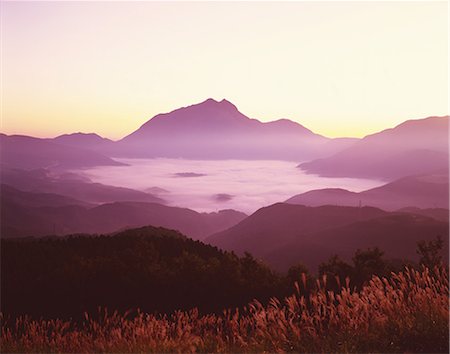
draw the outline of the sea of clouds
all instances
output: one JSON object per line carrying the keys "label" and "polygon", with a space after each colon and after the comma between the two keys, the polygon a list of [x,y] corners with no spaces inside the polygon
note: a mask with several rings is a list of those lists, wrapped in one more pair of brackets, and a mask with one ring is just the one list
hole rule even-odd
{"label": "sea of clouds", "polygon": [[342,188],[357,192],[382,185],[383,181],[349,178],[329,178],[306,174],[296,167],[298,163],[282,161],[252,160],[195,160],[160,158],[154,159],[117,159],[129,166],[116,166],[98,167],[82,171],[95,182],[141,190],[156,194],[167,201],[168,205],[185,207],[202,212],[208,212],[226,209],[234,209],[247,213],[251,213],[264,206],[283,201],[293,196],[313,189],[328,188]]}

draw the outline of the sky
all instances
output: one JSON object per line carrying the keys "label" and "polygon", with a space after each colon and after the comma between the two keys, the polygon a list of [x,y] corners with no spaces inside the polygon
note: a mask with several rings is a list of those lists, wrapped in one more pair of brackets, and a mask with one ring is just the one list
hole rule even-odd
{"label": "sky", "polygon": [[94,132],[113,139],[118,139],[132,132],[154,115],[199,102],[211,97],[220,100],[224,98],[234,103],[244,115],[264,121],[286,118],[296,121],[317,133],[330,137],[349,136],[359,137],[394,126],[406,120],[448,114],[448,2],[160,2],[15,2],[1,1],[1,133],[45,137],[74,132]]}

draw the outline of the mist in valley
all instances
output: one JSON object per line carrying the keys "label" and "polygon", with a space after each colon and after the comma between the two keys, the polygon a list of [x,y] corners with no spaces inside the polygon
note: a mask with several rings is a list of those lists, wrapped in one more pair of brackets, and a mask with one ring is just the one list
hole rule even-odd
{"label": "mist in valley", "polygon": [[158,158],[154,159],[116,159],[127,166],[100,166],[76,172],[86,174],[92,181],[110,185],[131,188],[140,190],[155,194],[166,201],[169,205],[185,207],[202,212],[210,212],[225,209],[234,209],[247,213],[251,213],[262,207],[278,202],[282,202],[292,196],[312,189],[329,188],[342,188],[352,191],[357,192],[375,187],[386,183],[380,180],[351,178],[328,178],[306,173],[296,167],[298,163],[285,161],[263,160],[200,160]]}

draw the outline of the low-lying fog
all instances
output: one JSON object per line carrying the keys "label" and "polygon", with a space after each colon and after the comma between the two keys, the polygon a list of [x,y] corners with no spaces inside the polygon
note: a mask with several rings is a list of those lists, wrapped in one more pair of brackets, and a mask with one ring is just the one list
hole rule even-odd
{"label": "low-lying fog", "polygon": [[250,213],[264,206],[283,201],[297,194],[314,189],[331,187],[342,188],[357,192],[382,185],[382,181],[348,178],[328,178],[305,174],[297,167],[298,163],[282,161],[265,161],[221,160],[213,161],[159,158],[155,159],[116,159],[129,165],[116,167],[98,167],[82,171],[95,182],[141,190],[157,195],[166,200],[169,205],[185,207],[200,211],[217,211],[223,209],[233,209]]}

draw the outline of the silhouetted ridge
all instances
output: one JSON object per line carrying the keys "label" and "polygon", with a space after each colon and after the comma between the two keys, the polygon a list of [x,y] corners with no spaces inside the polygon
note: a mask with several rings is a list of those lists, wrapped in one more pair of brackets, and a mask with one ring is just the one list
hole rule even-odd
{"label": "silhouetted ridge", "polygon": [[347,148],[330,157],[315,160],[301,164],[298,166],[307,172],[332,177],[353,177],[376,178],[391,180],[409,175],[424,174],[431,174],[441,170],[448,170],[449,164],[449,116],[442,117],[431,117],[423,119],[407,121],[391,129],[387,129],[375,134],[369,135]]}
{"label": "silhouetted ridge", "polygon": [[348,191],[343,189],[337,189],[329,188],[309,191],[289,198],[286,202],[293,204],[299,204],[311,206],[329,205],[356,206],[362,204],[381,208],[385,210],[395,210],[407,207],[430,208],[449,208],[449,188],[448,173],[441,174],[410,176],[399,179],[379,187],[357,193]]}
{"label": "silhouetted ridge", "polygon": [[441,234],[446,245],[448,244],[448,221],[443,221],[421,215],[404,213],[388,212],[372,207],[358,207],[328,206],[313,207],[278,203],[259,210],[231,228],[208,237],[205,241],[220,248],[241,254],[249,252],[267,262],[278,270],[285,271],[292,265],[302,262],[311,269],[315,269],[319,264],[320,260],[335,254],[348,258],[359,248],[379,247],[385,251],[387,256],[392,258],[417,260],[416,247],[416,242],[423,239],[430,240]]}
{"label": "silhouetted ridge", "polygon": [[203,102],[174,110],[168,113],[158,114],[145,123],[137,130],[119,141],[115,148],[113,156],[144,157],[173,157],[219,159],[227,158],[242,159],[276,159],[297,161],[314,157],[329,155],[331,151],[341,150],[341,144],[335,146],[332,140],[316,134],[295,122],[285,119],[264,123],[256,119],[249,118],[239,111],[237,107],[226,99],[219,101],[209,98]]}
{"label": "silhouetted ridge", "polygon": [[84,146],[70,146],[58,143],[51,139],[42,139],[19,135],[13,135],[9,136],[4,134],[0,134],[1,162],[6,168],[20,168],[29,170],[39,168],[66,169],[83,168],[97,166],[118,166],[125,165],[99,153],[88,149]]}
{"label": "silhouetted ridge", "polygon": [[146,227],[120,232],[114,235],[74,235],[63,238],[29,239],[23,240],[1,240],[1,310],[3,314],[14,315],[25,314],[33,317],[60,318],[82,318],[84,312],[95,313],[99,307],[122,311],[140,309],[145,312],[169,313],[179,310],[187,310],[197,307],[203,312],[221,311],[225,308],[243,306],[255,298],[264,301],[277,294],[282,294],[279,278],[268,269],[250,256],[241,258],[185,237],[178,232],[161,228]]}
{"label": "silhouetted ridge", "polygon": [[[2,238],[11,238],[29,236],[43,236],[51,234],[64,235],[72,233],[108,233],[127,228],[149,225],[165,227],[178,230],[195,239],[201,239],[213,233],[227,228],[247,217],[244,213],[232,210],[223,210],[219,212],[201,213],[185,208],[171,207],[160,204],[163,200],[150,194],[125,188],[116,187],[75,180],[59,180],[50,177],[42,170],[32,172],[10,171],[2,171],[2,180],[23,190],[3,185],[0,198],[2,215],[0,230]],[[105,199],[121,201],[96,205],[91,202]],[[45,191],[45,193],[37,193],[29,190]]]}

